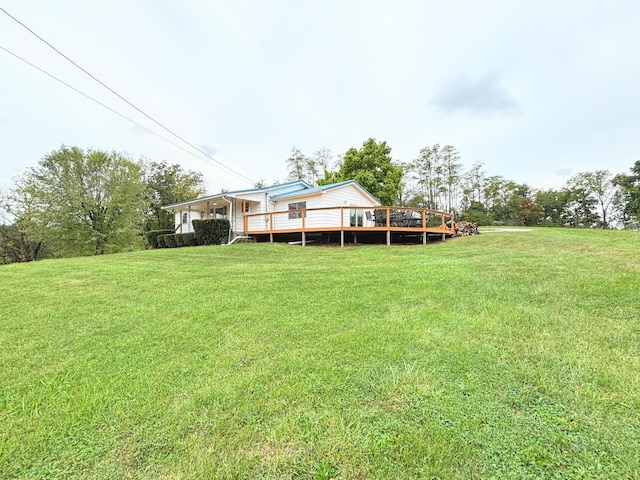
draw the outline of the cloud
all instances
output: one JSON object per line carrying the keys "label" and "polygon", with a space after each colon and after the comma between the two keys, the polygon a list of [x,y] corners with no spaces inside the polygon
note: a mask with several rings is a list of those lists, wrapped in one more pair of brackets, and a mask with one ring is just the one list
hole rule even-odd
{"label": "cloud", "polygon": [[571,175],[574,173],[574,169],[572,168],[560,168],[562,169],[557,169],[555,172],[556,175],[563,177]]}
{"label": "cloud", "polygon": [[499,80],[496,74],[487,74],[475,79],[471,79],[467,77],[459,77],[447,85],[440,93],[433,97],[430,103],[445,112],[452,113],[463,111],[480,114],[497,114],[512,115],[521,112],[521,106],[517,99],[510,94],[508,90]]}
{"label": "cloud", "polygon": [[144,128],[138,125],[132,125],[130,128],[133,135],[133,136],[137,138],[145,136],[149,134],[150,132]]}
{"label": "cloud", "polygon": [[213,155],[217,153],[217,149],[205,144],[204,144],[200,147],[202,151],[203,151],[209,155]]}

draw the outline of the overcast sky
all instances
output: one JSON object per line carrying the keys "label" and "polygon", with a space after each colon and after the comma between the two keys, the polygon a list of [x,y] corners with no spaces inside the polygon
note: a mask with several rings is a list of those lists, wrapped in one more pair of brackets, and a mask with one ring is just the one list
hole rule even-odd
{"label": "overcast sky", "polygon": [[[394,160],[408,162],[417,156],[421,148],[437,143],[456,146],[466,167],[477,161],[484,162],[486,172],[537,187],[559,187],[574,173],[606,168],[615,173],[627,172],[640,156],[640,6],[639,0],[579,1],[423,1],[325,0],[319,1],[94,0],[0,0],[0,6],[154,119],[251,180],[284,180],[285,161],[294,145],[309,155],[324,146],[339,154],[371,137],[388,142]],[[63,144],[124,152],[136,159],[163,160],[205,173],[209,193],[251,186],[208,161],[199,159],[97,105],[0,49],[0,186],[7,187],[11,179]],[[182,143],[96,83],[0,11],[0,46],[15,53],[162,136]]]}

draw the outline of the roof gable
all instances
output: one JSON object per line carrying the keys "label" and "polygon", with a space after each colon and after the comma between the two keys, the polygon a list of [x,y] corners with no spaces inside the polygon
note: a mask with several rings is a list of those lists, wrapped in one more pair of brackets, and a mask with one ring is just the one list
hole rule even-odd
{"label": "roof gable", "polygon": [[271,198],[275,200],[283,199],[296,196],[302,196],[311,195],[316,193],[320,193],[334,189],[341,188],[349,185],[353,185],[360,190],[367,196],[371,198],[373,202],[380,204],[379,200],[370,193],[361,185],[355,180],[348,180],[340,182],[304,189],[294,191],[272,196]]}

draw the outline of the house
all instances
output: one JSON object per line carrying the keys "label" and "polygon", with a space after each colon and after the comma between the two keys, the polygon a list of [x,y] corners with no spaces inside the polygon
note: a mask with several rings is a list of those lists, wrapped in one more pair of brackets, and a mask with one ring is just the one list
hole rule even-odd
{"label": "house", "polygon": [[450,214],[423,209],[381,206],[379,201],[355,180],[351,180],[315,187],[300,179],[295,181],[264,187],[225,192],[164,206],[163,210],[173,212],[176,232],[193,232],[193,220],[213,218],[229,219],[232,237],[243,235],[273,240],[275,235],[300,235],[301,243],[305,244],[306,234],[340,233],[340,243],[344,244],[345,231],[357,241],[357,233],[387,231],[387,245],[391,240],[391,232],[401,232],[422,238],[426,243],[428,233],[453,234],[453,230],[446,225],[445,216],[453,218]]}

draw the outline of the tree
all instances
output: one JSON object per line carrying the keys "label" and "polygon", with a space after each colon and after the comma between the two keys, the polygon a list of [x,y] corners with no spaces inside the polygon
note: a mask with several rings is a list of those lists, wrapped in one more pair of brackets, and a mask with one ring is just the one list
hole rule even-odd
{"label": "tree", "polygon": [[11,263],[26,262],[37,260],[46,256],[44,246],[42,242],[32,238],[26,230],[21,222],[18,221],[10,225],[0,225],[0,263],[5,264]]}
{"label": "tree", "polygon": [[438,143],[430,147],[425,147],[421,149],[418,157],[410,165],[408,169],[412,174],[411,178],[416,181],[421,199],[421,205],[426,208],[438,210],[442,207],[440,200],[440,194],[443,189],[444,185],[441,148]]}
{"label": "tree", "polygon": [[355,180],[359,183],[384,205],[394,205],[399,199],[403,172],[401,167],[393,163],[390,153],[392,149],[383,141],[378,143],[375,139],[371,138],[364,142],[361,149],[350,148],[345,154],[337,172],[328,175],[319,183],[326,184],[328,178],[335,181]]}
{"label": "tree", "polygon": [[138,246],[141,241],[140,233],[147,207],[147,191],[143,178],[142,166],[127,159],[118,153],[93,150],[84,151],[79,148],[64,146],[42,158],[37,166],[27,170],[12,191],[18,216],[29,234],[45,242],[56,255],[65,256],[100,254],[121,251]]}
{"label": "tree", "polygon": [[482,196],[484,199],[484,204],[487,209],[487,213],[494,221],[501,222],[505,222],[506,210],[506,194],[508,182],[503,176],[491,176],[483,179],[482,190]]}
{"label": "tree", "polygon": [[571,179],[571,184],[573,188],[581,189],[593,198],[599,208],[601,221],[599,226],[603,228],[609,228],[610,224],[610,213],[613,206],[616,191],[616,187],[613,183],[611,173],[607,170],[598,170],[594,172],[586,172],[580,173]]}
{"label": "tree", "polygon": [[[611,174],[606,170],[599,170],[594,172],[581,172],[568,180],[565,187],[570,196],[569,209],[569,224],[573,226],[609,228],[609,215],[613,205],[616,187],[611,180]],[[599,208],[599,214],[595,212]]]}
{"label": "tree", "polygon": [[315,152],[313,157],[315,161],[317,168],[323,173],[329,170],[333,167],[334,156],[330,149],[326,147],[322,147]]}
{"label": "tree", "polygon": [[640,225],[640,160],[637,160],[631,170],[631,175],[619,174],[613,178],[613,184],[620,188],[617,196],[616,201],[622,213],[622,220],[625,227]]}
{"label": "tree", "polygon": [[[2,263],[28,262],[44,258],[46,250],[41,239],[35,238],[31,228],[32,205],[27,198],[23,200],[17,197],[14,190],[0,193],[0,207],[3,211],[2,218],[2,225],[0,225],[0,255]],[[22,179],[16,179],[16,186],[23,184]]]}
{"label": "tree", "polygon": [[448,212],[455,212],[458,202],[458,194],[460,190],[460,184],[462,169],[462,165],[460,162],[460,156],[456,149],[450,145],[446,145],[442,150],[442,171],[445,194],[444,210]]}
{"label": "tree", "polygon": [[306,156],[297,148],[293,146],[290,157],[286,160],[287,172],[287,180],[295,180],[302,179],[314,187],[321,182],[323,178],[330,176],[331,163],[334,156],[328,148],[324,147],[318,150],[311,156]]}
{"label": "tree", "polygon": [[543,214],[543,207],[537,203],[534,199],[528,196],[524,198],[520,204],[520,208],[518,212],[518,216],[521,224],[527,226],[533,226],[537,225]]}
{"label": "tree", "polygon": [[562,189],[560,190],[549,189],[547,190],[537,190],[535,197],[536,203],[542,208],[541,223],[544,226],[563,226],[563,219],[567,217],[567,211],[570,200],[568,192]]}
{"label": "tree", "polygon": [[305,179],[308,165],[307,158],[300,150],[295,147],[293,147],[291,152],[291,156],[286,160],[287,170],[288,172],[287,176],[287,180],[292,180]]}
{"label": "tree", "polygon": [[595,213],[596,203],[596,199],[591,195],[591,191],[582,177],[582,174],[578,174],[567,181],[564,187],[567,197],[567,204],[563,218],[563,224],[567,226],[574,227],[591,228],[597,226],[600,217]]}
{"label": "tree", "polygon": [[476,223],[480,225],[491,225],[491,218],[487,215],[487,211],[483,204],[479,202],[473,201],[469,206],[469,207],[462,212],[462,220]]}
{"label": "tree", "polygon": [[462,175],[462,204],[461,206],[464,211],[470,209],[472,204],[477,203],[483,204],[485,201],[482,194],[483,186],[486,180],[486,174],[482,169],[484,165],[482,162],[475,162],[469,170]]}
{"label": "tree", "polygon": [[184,171],[179,164],[168,165],[165,160],[162,162],[149,162],[144,165],[144,180],[147,186],[147,193],[149,201],[148,214],[145,230],[168,229],[174,228],[174,219],[172,213],[162,210],[162,206],[195,198],[200,195],[205,193],[204,180],[202,173],[191,171]]}

